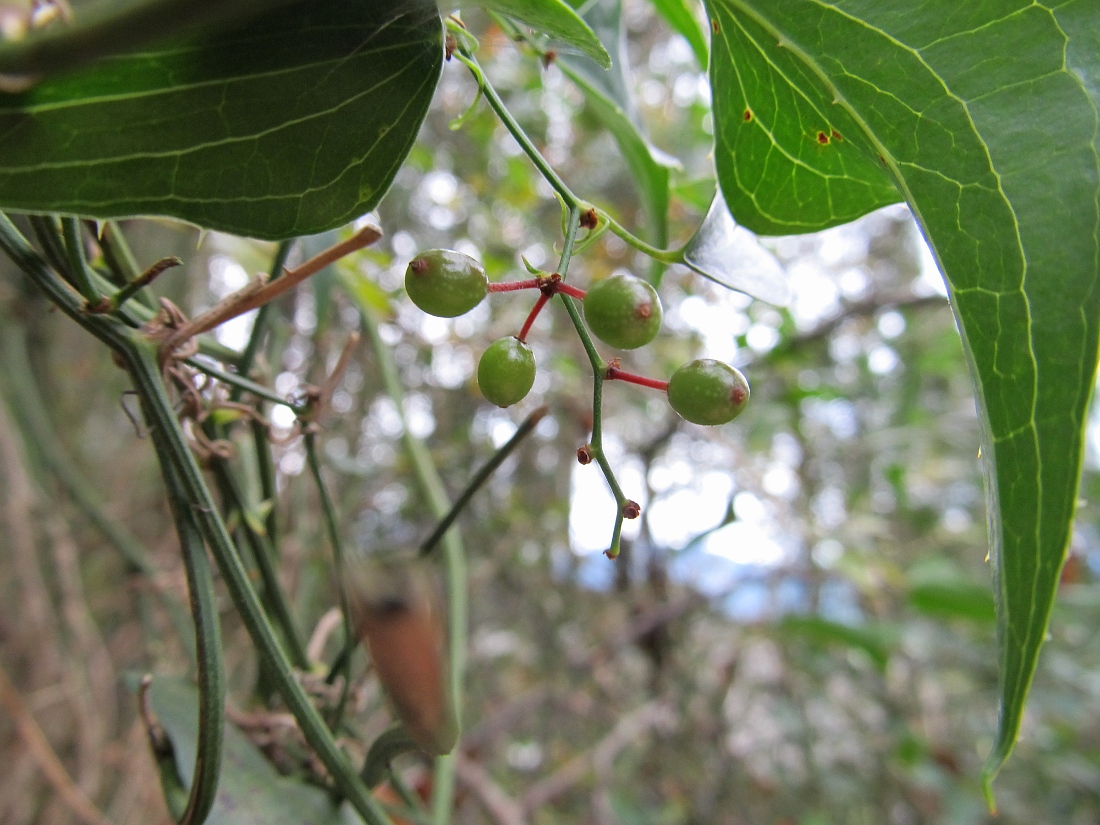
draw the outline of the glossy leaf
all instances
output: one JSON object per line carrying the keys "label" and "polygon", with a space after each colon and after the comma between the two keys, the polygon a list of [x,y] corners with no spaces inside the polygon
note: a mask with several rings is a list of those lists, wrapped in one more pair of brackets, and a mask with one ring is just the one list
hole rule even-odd
{"label": "glossy leaf", "polygon": [[497,12],[523,24],[555,41],[565,44],[595,60],[601,66],[607,69],[611,64],[611,59],[600,40],[585,21],[564,0],[464,0],[455,5],[476,5]]}
{"label": "glossy leaf", "polygon": [[300,3],[208,40],[176,42],[151,51],[105,60],[78,74],[48,80],[19,95],[0,95],[0,205],[5,209],[66,212],[99,218],[143,214],[174,216],[209,228],[265,238],[280,238],[320,232],[338,226],[370,210],[379,202],[411,147],[432,96],[442,63],[442,32],[435,5],[425,0],[329,0]]}
{"label": "glossy leaf", "polygon": [[970,356],[984,428],[983,447],[991,516],[997,626],[1002,647],[1002,711],[998,737],[986,768],[987,787],[1013,747],[1050,613],[1076,507],[1085,415],[1095,378],[1100,310],[1100,144],[1097,109],[1100,86],[1100,1],[1075,0],[1052,7],[1009,0],[907,4],[794,0],[712,0],[712,66],[719,180],[737,220],[762,231],[789,232],[829,225],[890,200],[885,184],[891,178],[908,201],[951,288],[953,307]]}
{"label": "glossy leaf", "polygon": [[794,234],[815,231],[846,223],[874,209],[900,200],[899,194],[868,141],[864,139],[857,119],[846,107],[832,105],[835,94],[813,65],[805,62],[794,49],[777,46],[787,32],[774,31],[733,0],[711,2],[712,51],[710,67],[716,147],[715,160],[721,191],[738,222],[759,234]]}
{"label": "glossy leaf", "polygon": [[[289,777],[280,776],[268,759],[234,726],[227,724],[225,731],[222,772],[215,804],[206,821],[207,825],[295,825],[308,821],[317,825],[341,822],[340,810],[323,789]],[[196,743],[198,692],[187,683],[172,678],[155,678],[149,690],[149,703],[171,742],[182,787],[189,787],[192,776]]]}
{"label": "glossy leaf", "polygon": [[762,246],[754,234],[736,224],[721,197],[715,196],[703,222],[683,251],[683,262],[696,272],[721,285],[778,306],[786,306],[791,299],[788,274],[774,255]]}
{"label": "glossy leaf", "polygon": [[620,0],[597,0],[585,6],[585,18],[607,46],[611,59],[611,68],[607,71],[585,59],[565,58],[559,60],[559,67],[583,92],[588,106],[613,136],[638,190],[648,226],[648,241],[663,248],[668,242],[669,169],[680,167],[678,161],[650,144],[645,134],[632,93],[633,88],[626,51]]}

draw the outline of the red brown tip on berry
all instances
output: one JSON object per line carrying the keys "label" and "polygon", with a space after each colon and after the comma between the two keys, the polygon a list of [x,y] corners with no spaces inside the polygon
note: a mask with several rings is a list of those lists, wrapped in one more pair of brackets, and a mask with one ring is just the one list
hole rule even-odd
{"label": "red brown tip on berry", "polygon": [[582,466],[590,464],[593,459],[590,451],[587,445],[584,445],[577,450],[577,460]]}
{"label": "red brown tip on berry", "polygon": [[635,519],[640,515],[641,509],[639,504],[633,500],[629,500],[623,505],[622,512],[625,519]]}
{"label": "red brown tip on berry", "polygon": [[737,405],[741,405],[747,397],[747,393],[743,387],[737,386],[732,389],[730,397],[732,402]]}
{"label": "red brown tip on berry", "polygon": [[647,319],[651,317],[653,313],[653,308],[651,303],[642,303],[637,306],[635,310],[636,316],[641,319]]}
{"label": "red brown tip on berry", "polygon": [[429,265],[427,261],[418,257],[409,263],[409,269],[415,274],[419,275],[424,273],[427,269]]}

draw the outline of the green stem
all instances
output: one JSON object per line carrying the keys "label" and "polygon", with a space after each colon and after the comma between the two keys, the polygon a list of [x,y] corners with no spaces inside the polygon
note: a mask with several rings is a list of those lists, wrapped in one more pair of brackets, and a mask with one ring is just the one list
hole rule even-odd
{"label": "green stem", "polygon": [[239,400],[240,395],[247,391],[259,398],[288,407],[298,415],[304,412],[304,408],[279,395],[269,388],[243,377],[239,374],[226,372],[204,361],[192,358],[188,358],[185,362],[190,366],[211,377],[228,385],[237,392],[238,398],[232,400]]}
{"label": "green stem", "polygon": [[259,599],[237,554],[207,486],[180,429],[163,386],[154,350],[141,342],[134,342],[122,353],[139,393],[153,414],[153,425],[165,433],[173,464],[182,482],[192,509],[250,637],[270,669],[280,694],[295,717],[305,737],[331,775],[336,788],[370,825],[387,825],[388,819],[336,744],[323,720],[300,685],[263,612]]}
{"label": "green stem", "polygon": [[225,704],[226,684],[221,652],[221,643],[214,582],[202,536],[196,524],[193,512],[172,465],[162,432],[150,427],[167,490],[167,495],[179,538],[187,578],[189,598],[196,635],[196,655],[199,695],[199,711],[194,773],[187,806],[178,825],[201,825],[206,819],[215,802],[220,775],[225,721]]}
{"label": "green stem", "polygon": [[[415,474],[435,518],[444,519],[451,507],[443,482],[425,446],[412,435],[403,414],[404,391],[391,350],[379,337],[376,320],[363,310],[361,316],[379,365],[384,385],[399,413],[403,427],[403,442],[414,469]],[[454,716],[461,730],[461,710],[467,639],[468,607],[466,558],[462,542],[457,531],[448,531],[443,537],[445,575],[449,602],[449,641],[451,676],[451,694],[454,705]],[[456,774],[454,753],[437,758],[433,777],[432,816],[437,825],[447,825],[453,808]]]}
{"label": "green stem", "polygon": [[511,114],[493,87],[489,82],[479,64],[471,54],[461,48],[454,52],[454,56],[470,69],[482,93],[498,117],[519,144],[542,175],[563,200],[567,207],[575,208],[580,205],[580,201],[546,161]]}
{"label": "green stem", "polygon": [[100,300],[101,296],[92,283],[86,263],[81,229],[78,219],[71,217],[62,217],[61,221],[70,272],[74,279],[75,284],[89,305],[94,305]]}
{"label": "green stem", "polygon": [[[308,465],[318,491],[322,506],[322,514],[333,555],[340,608],[343,616],[344,636],[344,652],[338,659],[345,676],[339,701],[330,721],[330,728],[335,734],[341,723],[350,687],[350,661],[352,651],[357,642],[344,575],[346,557],[338,526],[338,519],[334,504],[323,479],[317,453],[315,432],[306,432],[303,441]],[[334,666],[329,675],[330,680],[340,671]]]}
{"label": "green stem", "polygon": [[279,529],[276,504],[278,500],[275,471],[270,439],[267,427],[257,420],[251,420],[251,426],[262,500],[272,503],[264,523],[274,559],[280,558]]}
{"label": "green stem", "polygon": [[69,264],[61,234],[56,218],[50,215],[28,215],[27,219],[30,224],[47,260],[53,268],[67,280],[71,279],[69,272]]}
{"label": "green stem", "polygon": [[609,229],[633,248],[645,254],[651,258],[665,264],[683,263],[684,246],[672,249],[662,249],[652,246],[631,233],[604,211],[598,209],[598,215],[601,220],[606,220]]}
{"label": "green stem", "polygon": [[270,546],[251,526],[245,516],[245,499],[238,483],[225,461],[217,458],[211,460],[211,467],[227,508],[237,511],[240,532],[247,542],[263,584],[263,600],[267,606],[267,611],[274,619],[284,639],[286,651],[293,666],[306,671],[310,666],[303,642],[298,631],[275,567]]}

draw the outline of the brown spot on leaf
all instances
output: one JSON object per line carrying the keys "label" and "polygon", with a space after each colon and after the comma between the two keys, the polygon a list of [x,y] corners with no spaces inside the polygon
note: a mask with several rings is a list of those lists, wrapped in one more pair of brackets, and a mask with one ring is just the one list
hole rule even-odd
{"label": "brown spot on leaf", "polygon": [[829,144],[831,139],[829,135],[823,131],[819,131],[817,134],[816,139],[819,144],[824,146]]}
{"label": "brown spot on leaf", "polygon": [[745,108],[743,116],[743,120],[746,122],[750,122],[753,118],[753,114],[750,108]]}

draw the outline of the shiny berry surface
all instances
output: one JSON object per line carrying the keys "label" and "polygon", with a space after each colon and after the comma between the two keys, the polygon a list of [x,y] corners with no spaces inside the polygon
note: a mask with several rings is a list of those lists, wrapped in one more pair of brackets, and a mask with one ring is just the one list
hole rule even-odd
{"label": "shiny berry surface", "polygon": [[677,370],[670,379],[667,392],[670,404],[681,417],[692,423],[709,426],[725,424],[739,415],[747,404],[750,392],[748,382],[740,371],[725,363],[710,359],[703,359],[690,362]]}
{"label": "shiny berry surface", "polygon": [[514,337],[506,337],[493,342],[486,350],[479,361],[477,377],[479,387],[485,399],[500,407],[508,407],[523,399],[531,389],[535,375],[535,363],[533,355],[528,345]]}
{"label": "shiny berry surface", "polygon": [[656,291],[648,282],[629,274],[619,273],[597,282],[589,289],[583,303],[584,318],[592,333],[603,342],[619,349],[636,349],[649,343],[659,333],[662,317],[662,307]]}
{"label": "shiny berry surface", "polygon": [[484,270],[476,260],[461,252],[440,249],[427,251],[418,255],[409,263],[405,278],[405,288],[410,298],[417,307],[430,315],[447,318],[460,316],[477,306],[487,293],[487,280]]}

